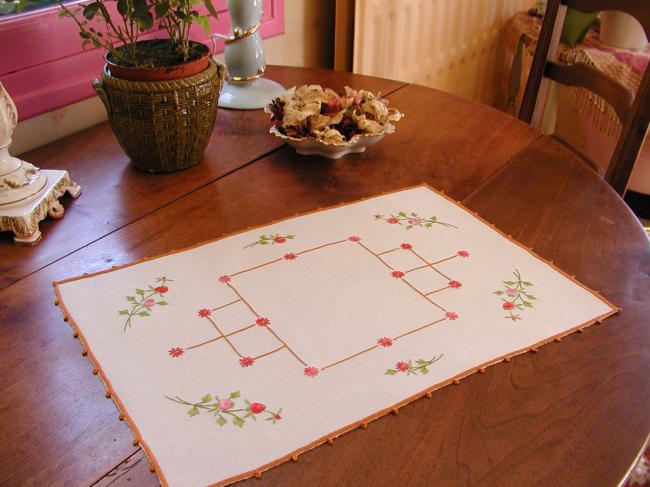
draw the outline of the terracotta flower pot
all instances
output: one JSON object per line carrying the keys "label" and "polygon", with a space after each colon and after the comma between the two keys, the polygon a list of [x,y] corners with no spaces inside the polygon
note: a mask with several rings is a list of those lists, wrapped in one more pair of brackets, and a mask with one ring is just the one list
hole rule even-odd
{"label": "terracotta flower pot", "polygon": [[[199,45],[205,48],[205,53],[198,59],[185,63],[171,66],[155,67],[127,67],[117,64],[110,53],[105,54],[105,59],[111,76],[125,80],[136,81],[161,81],[185,78],[198,74],[204,71],[208,68],[211,56],[208,48],[204,45],[196,42],[190,41],[194,46]],[[140,43],[154,42],[159,40],[153,40],[151,41],[141,41]]]}

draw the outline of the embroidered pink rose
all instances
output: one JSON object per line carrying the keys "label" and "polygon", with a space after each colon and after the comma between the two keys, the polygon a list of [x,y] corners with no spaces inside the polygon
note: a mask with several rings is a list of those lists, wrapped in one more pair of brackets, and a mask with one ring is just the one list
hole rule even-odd
{"label": "embroidered pink rose", "polygon": [[265,411],[266,410],[266,406],[265,405],[261,403],[254,402],[250,404],[250,411],[254,414],[259,414]]}
{"label": "embroidered pink rose", "polygon": [[264,317],[260,317],[256,319],[256,323],[258,326],[265,327],[269,325],[270,324],[270,320],[268,318]]}
{"label": "embroidered pink rose", "polygon": [[446,320],[447,319],[451,320],[455,320],[459,317],[458,313],[451,311],[449,311],[445,313]]}
{"label": "embroidered pink rose", "polygon": [[152,308],[156,303],[154,299],[152,298],[148,298],[142,302],[142,306],[143,306],[147,308]]}
{"label": "embroidered pink rose", "polygon": [[406,250],[411,250],[413,248],[411,244],[407,243],[403,243],[400,245],[401,249]]}
{"label": "embroidered pink rose", "polygon": [[393,217],[386,220],[389,224],[396,224],[398,223],[398,219]]}
{"label": "embroidered pink rose", "polygon": [[413,219],[409,219],[408,222],[410,225],[414,225],[414,226],[418,225],[422,225],[422,220],[419,218],[411,218]]}
{"label": "embroidered pink rose", "polygon": [[252,357],[248,356],[240,359],[239,362],[242,367],[247,367],[252,366],[255,362],[255,361]]}
{"label": "embroidered pink rose", "polygon": [[219,279],[218,279],[220,283],[227,283],[231,281],[231,277],[228,275],[224,275],[220,276]]}
{"label": "embroidered pink rose", "polygon": [[393,342],[394,341],[390,338],[386,337],[382,337],[377,340],[377,344],[382,347],[386,347],[385,348],[392,346]]}
{"label": "embroidered pink rose", "polygon": [[519,294],[517,290],[513,288],[506,288],[506,292],[505,290],[506,295],[510,296],[511,297],[515,297]]}
{"label": "embroidered pink rose", "polygon": [[394,271],[391,273],[392,277],[393,277],[397,279],[403,278],[405,274],[401,271]]}
{"label": "embroidered pink rose", "polygon": [[159,286],[153,289],[155,291],[160,294],[163,294],[168,292],[169,288],[166,286]]}
{"label": "embroidered pink rose", "polygon": [[286,242],[286,238],[283,236],[278,236],[274,238],[274,242],[279,244],[284,243]]}
{"label": "embroidered pink rose", "polygon": [[462,283],[456,280],[451,280],[450,282],[449,280],[448,286],[453,289],[457,289],[461,287],[462,285]]}
{"label": "embroidered pink rose", "polygon": [[211,315],[211,310],[209,309],[200,309],[198,312],[198,316],[202,318],[205,318]]}
{"label": "embroidered pink rose", "polygon": [[396,369],[401,372],[406,372],[408,371],[410,367],[408,363],[403,361],[398,361],[395,366]]}
{"label": "embroidered pink rose", "polygon": [[230,410],[233,406],[233,402],[229,399],[227,398],[219,401],[219,409],[222,411],[226,411]]}
{"label": "embroidered pink rose", "polygon": [[184,350],[182,348],[178,347],[173,347],[168,352],[171,357],[175,358],[179,357],[184,354]]}
{"label": "embroidered pink rose", "polygon": [[506,310],[511,310],[515,308],[515,304],[511,302],[504,302],[503,305],[503,309]]}
{"label": "embroidered pink rose", "polygon": [[361,238],[358,236],[352,236],[348,237],[348,240],[353,242],[357,242],[361,241]]}
{"label": "embroidered pink rose", "polygon": [[468,251],[464,250],[459,250],[457,253],[458,256],[464,258],[466,258],[470,256],[470,254]]}
{"label": "embroidered pink rose", "polygon": [[298,256],[294,253],[288,253],[284,255],[284,259],[287,260],[295,260],[297,257]]}
{"label": "embroidered pink rose", "polygon": [[319,370],[315,367],[311,366],[309,366],[304,369],[304,375],[310,377],[314,377],[318,375],[319,374]]}

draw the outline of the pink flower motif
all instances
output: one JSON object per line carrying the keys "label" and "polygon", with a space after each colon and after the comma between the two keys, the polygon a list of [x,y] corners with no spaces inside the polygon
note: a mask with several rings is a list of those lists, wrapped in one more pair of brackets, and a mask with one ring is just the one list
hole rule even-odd
{"label": "pink flower motif", "polygon": [[451,280],[450,282],[449,280],[448,286],[453,289],[457,289],[461,287],[462,285],[462,283],[456,280]]}
{"label": "pink flower motif", "polygon": [[153,298],[149,298],[142,302],[142,305],[146,307],[147,308],[151,308],[156,304],[154,299]]}
{"label": "pink flower motif", "polygon": [[511,297],[515,297],[519,294],[517,290],[513,288],[506,288],[506,294]]}
{"label": "pink flower motif", "polygon": [[255,362],[255,361],[252,357],[248,356],[240,359],[239,362],[242,367],[247,367],[252,366]]}
{"label": "pink flower motif", "polygon": [[422,220],[419,218],[413,218],[408,220],[408,223],[412,225],[420,225],[422,224]]}
{"label": "pink flower motif", "polygon": [[230,280],[231,282],[231,277],[228,275],[224,275],[220,276],[219,279],[218,279],[220,283],[224,283],[224,284],[229,282]]}
{"label": "pink flower motif", "polygon": [[458,313],[451,311],[449,311],[445,313],[446,320],[447,319],[451,320],[455,320],[459,317]]}
{"label": "pink flower motif", "polygon": [[470,256],[470,254],[468,251],[464,250],[459,250],[457,253],[458,256],[464,258],[466,258]]}
{"label": "pink flower motif", "polygon": [[160,294],[163,294],[168,292],[169,288],[166,286],[159,286],[153,289],[155,291]]}
{"label": "pink flower motif", "polygon": [[185,353],[183,349],[179,347],[172,347],[168,352],[171,357],[175,358],[179,357]]}
{"label": "pink flower motif", "polygon": [[388,219],[387,218],[387,222],[390,224],[396,224],[398,223],[398,219],[393,217]]}
{"label": "pink flower motif", "polygon": [[309,366],[304,369],[304,375],[310,377],[314,377],[318,375],[319,374],[319,370],[315,367],[311,366]]}
{"label": "pink flower motif", "polygon": [[274,238],[274,242],[279,244],[284,243],[286,242],[286,238],[282,236],[278,236]]}
{"label": "pink flower motif", "polygon": [[274,417],[275,420],[281,420],[282,418],[280,414],[275,414]]}
{"label": "pink flower motif", "polygon": [[408,363],[403,361],[398,361],[395,366],[398,371],[403,372],[407,372],[410,368],[410,367]]}
{"label": "pink flower motif", "polygon": [[230,410],[233,406],[232,400],[228,399],[223,399],[219,401],[219,409],[222,411],[226,411]]}
{"label": "pink flower motif", "polygon": [[211,315],[211,310],[209,309],[200,309],[198,312],[198,316],[202,318],[205,318]]}
{"label": "pink flower motif", "polygon": [[258,326],[265,327],[269,325],[270,324],[270,320],[268,318],[264,317],[260,317],[256,319],[256,323]]}
{"label": "pink flower motif", "polygon": [[393,342],[394,341],[390,338],[386,337],[382,337],[377,340],[377,344],[382,347],[386,348],[392,346]]}
{"label": "pink flower motif", "polygon": [[353,242],[357,242],[361,241],[361,238],[357,236],[352,236],[348,237],[348,240]]}
{"label": "pink flower motif", "polygon": [[288,253],[284,255],[284,259],[287,260],[295,260],[297,257],[298,256],[294,253]]}
{"label": "pink flower motif", "polygon": [[511,310],[515,308],[515,304],[512,302],[507,302],[507,301],[503,303],[503,309],[506,310]]}
{"label": "pink flower motif", "polygon": [[398,270],[391,272],[392,277],[396,278],[397,279],[403,278],[405,274],[401,271],[396,271]]}
{"label": "pink flower motif", "polygon": [[403,243],[400,245],[401,249],[406,250],[411,250],[413,248],[411,244],[407,243]]}

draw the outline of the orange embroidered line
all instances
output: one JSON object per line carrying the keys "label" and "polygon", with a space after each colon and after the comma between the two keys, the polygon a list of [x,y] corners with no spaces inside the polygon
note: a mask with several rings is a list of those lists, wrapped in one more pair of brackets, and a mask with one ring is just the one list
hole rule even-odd
{"label": "orange embroidered line", "polygon": [[240,301],[240,299],[238,299],[224,305],[219,306],[215,308],[212,308],[211,311],[216,311],[229,306],[236,303]]}
{"label": "orange embroidered line", "polygon": [[210,322],[212,323],[215,328],[220,334],[236,354],[241,358],[243,358],[243,356],[232,343],[213,320],[209,317],[207,317]]}
{"label": "orange embroidered line", "polygon": [[237,295],[240,299],[250,310],[256,317],[260,316],[235,288],[229,283],[226,283]]}
{"label": "orange embroidered line", "polygon": [[425,299],[438,308],[446,313],[446,309],[441,306],[432,300],[418,289],[413,286],[412,284],[405,279],[400,279],[405,283],[409,286],[409,287],[415,291]]}
{"label": "orange embroidered line", "polygon": [[250,325],[222,336],[217,337],[200,343],[189,347],[186,347],[185,350],[190,350],[219,340],[226,337],[230,337],[231,336],[242,332],[251,328],[255,326],[256,325],[255,323]]}
{"label": "orange embroidered line", "polygon": [[296,255],[300,255],[317,250],[321,249],[325,247],[342,243],[347,241],[347,239],[343,239],[343,240],[333,242],[321,245],[320,246],[305,250],[296,253]]}
{"label": "orange embroidered line", "polygon": [[426,293],[424,293],[426,297],[427,296],[450,288],[450,286],[446,286],[441,288],[440,288],[430,292]]}
{"label": "orange embroidered line", "polygon": [[356,242],[367,251],[378,259],[387,267],[392,270],[393,270],[393,267],[392,267],[381,258],[380,255],[377,254],[372,251],[362,243],[360,241]]}
{"label": "orange embroidered line", "polygon": [[375,255],[382,255],[399,250],[400,249],[399,247],[397,248],[392,249],[382,252],[381,252]]}
{"label": "orange embroidered line", "polygon": [[285,348],[284,344],[283,346],[280,347],[276,349],[254,357],[253,356],[254,361],[272,354]]}
{"label": "orange embroidered line", "polygon": [[260,268],[280,261],[284,259],[280,258],[279,258],[262,264],[261,264],[251,268],[236,272],[237,273],[230,274],[231,278],[232,277],[251,271],[255,270]]}
{"label": "orange embroidered line", "polygon": [[321,372],[322,371],[351,359],[368,352],[378,347],[378,345],[374,345],[374,346],[358,352],[352,355],[342,359],[338,361],[328,365],[321,368]]}
{"label": "orange embroidered line", "polygon": [[286,348],[300,363],[306,367],[309,365],[304,361],[289,347],[287,343],[283,340],[274,332],[270,326],[266,326],[265,328],[281,343],[283,344],[284,348]]}
{"label": "orange embroidered line", "polygon": [[427,324],[415,329],[409,331],[397,336],[393,338],[394,341],[399,339],[410,334],[414,333],[433,325],[440,322],[445,321],[446,321],[446,318],[443,318]]}
{"label": "orange embroidered line", "polygon": [[410,249],[411,252],[423,262],[426,264],[406,271],[406,273],[424,268],[429,267],[440,275],[448,280],[451,280],[451,278],[436,268],[435,265],[440,263],[457,257],[457,255],[452,256],[435,262],[429,262],[423,257],[414,250]]}

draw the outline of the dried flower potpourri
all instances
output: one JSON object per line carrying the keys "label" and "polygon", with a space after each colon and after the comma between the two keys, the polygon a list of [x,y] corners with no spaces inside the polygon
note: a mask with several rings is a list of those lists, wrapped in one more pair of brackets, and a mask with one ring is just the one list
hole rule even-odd
{"label": "dried flower potpourri", "polygon": [[391,122],[399,121],[403,114],[396,109],[388,108],[380,96],[365,90],[354,90],[345,86],[345,94],[340,94],[330,89],[324,89],[319,85],[304,85],[299,87],[293,87],[267,105],[265,111],[271,114],[271,119],[274,125],[271,130],[275,134],[298,140],[313,138],[326,144],[345,144],[359,136],[388,134],[395,130]]}

